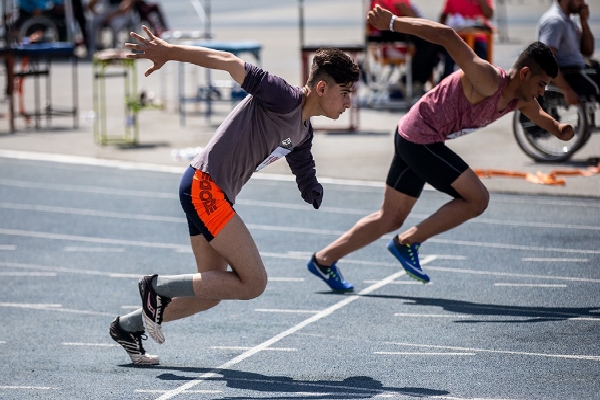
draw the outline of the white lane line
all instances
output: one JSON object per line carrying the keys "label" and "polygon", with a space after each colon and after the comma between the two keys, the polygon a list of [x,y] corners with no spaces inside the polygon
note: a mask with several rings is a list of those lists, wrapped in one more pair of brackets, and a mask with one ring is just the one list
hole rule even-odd
{"label": "white lane line", "polygon": [[177,244],[171,243],[149,242],[117,239],[93,237],[73,235],[64,234],[60,234],[49,232],[30,231],[11,229],[4,229],[0,228],[0,233],[9,236],[15,236],[33,238],[55,240],[78,241],[92,243],[113,244],[135,246],[146,248],[173,249],[186,249],[191,246],[188,244]]}
{"label": "white lane line", "polygon": [[93,311],[62,308],[62,305],[58,304],[29,304],[25,303],[5,302],[0,302],[0,307],[30,309],[47,311],[51,311],[72,313],[88,315],[103,316],[113,316],[113,314]]}
{"label": "white lane line", "polygon": [[118,347],[121,345],[117,344],[99,343],[90,343],[70,342],[65,342],[61,344],[67,346],[75,346],[96,347]]}
{"label": "white lane line", "polygon": [[395,318],[396,317],[408,317],[429,318],[439,318],[464,319],[468,319],[473,318],[472,316],[460,315],[437,314],[426,314],[404,313],[394,313]]}
{"label": "white lane line", "polygon": [[432,242],[465,246],[473,246],[494,249],[510,250],[533,251],[550,252],[569,253],[592,254],[600,254],[600,250],[590,249],[577,249],[553,247],[549,248],[533,246],[522,245],[503,243],[483,242],[475,241],[455,240],[435,238],[432,238],[427,241]]}
{"label": "white lane line", "polygon": [[[185,171],[186,167],[178,167],[156,164],[145,163],[115,160],[78,156],[40,152],[35,152],[0,149],[0,157],[21,160],[53,162],[69,164],[100,166],[120,169],[171,173],[181,175]],[[357,186],[383,188],[385,184],[380,181],[339,179],[322,177],[318,179],[322,183],[350,186]],[[251,179],[256,180],[274,181],[281,182],[281,181],[293,183],[296,178],[291,174],[279,174],[260,172],[253,175]],[[435,190],[426,184],[425,190]]]}
{"label": "white lane line", "polygon": [[[21,160],[53,162],[71,164],[100,166],[128,170],[150,171],[157,172],[165,172],[180,175],[185,171],[185,167],[178,167],[155,164],[106,159],[39,152],[8,150],[0,149],[0,157]],[[596,207],[600,208],[600,203],[596,202],[589,202],[570,200],[553,200],[535,199],[536,200],[527,199],[511,198],[501,195],[492,196],[491,202],[536,205],[544,205],[577,207]],[[337,185],[381,188],[385,185],[380,181],[339,179],[329,178],[320,178],[320,182]],[[294,182],[294,177],[290,174],[273,174],[264,172],[253,174],[252,179],[255,180]],[[426,185],[425,190],[435,190]]]}
{"label": "white lane line", "polygon": [[600,322],[600,317],[596,318],[592,317],[576,317],[572,318],[568,318],[569,321],[587,321]]}
{"label": "white lane line", "polygon": [[533,274],[523,274],[500,272],[471,270],[456,268],[428,266],[428,270],[451,273],[457,273],[483,275],[509,277],[528,278],[552,280],[561,280],[573,282],[600,283],[600,279],[586,278],[582,278],[562,276],[535,275]]}
{"label": "white lane line", "polygon": [[524,199],[516,196],[511,196],[510,198],[497,195],[498,196],[491,196],[491,201],[501,203],[523,204],[536,206],[537,205],[547,205],[563,207],[574,207],[576,206],[588,208],[592,207],[596,208],[600,208],[600,202],[596,201],[587,201],[589,202],[570,200],[547,200],[540,198],[533,199],[529,198]]}
{"label": "white lane line", "polygon": [[566,258],[522,258],[521,261],[526,262],[579,262],[587,262],[590,260],[586,259]]}
{"label": "white lane line", "polygon": [[[100,210],[54,206],[0,202],[0,208],[20,210],[30,210],[42,212],[66,214],[84,216],[141,220],[171,222],[179,223],[185,222],[185,218],[127,213],[112,212]],[[0,179],[0,184],[18,186],[28,188],[41,188],[53,190],[70,191],[89,193],[142,197],[175,198],[173,194],[167,193],[136,191],[108,188],[67,185],[61,185],[32,182],[26,184],[21,181],[13,181]],[[492,219],[479,217],[468,221],[468,224],[482,224],[515,227],[586,230],[600,231],[600,226],[592,225],[561,224],[541,222],[507,220],[503,219]],[[254,207],[261,207],[310,211],[306,204],[298,204],[274,202],[267,202],[242,198],[237,200],[236,204]],[[373,211],[369,209],[357,209],[325,206],[320,208],[320,212],[349,215],[367,215]],[[412,213],[408,218],[423,219],[428,215]]]}
{"label": "white lane line", "polygon": [[0,247],[0,251],[13,251],[17,249],[17,246],[15,245],[11,245],[1,244]]}
{"label": "white lane line", "polygon": [[6,344],[6,341],[0,341],[0,344]]}
{"label": "white lane line", "polygon": [[385,342],[388,344],[407,347],[424,348],[441,349],[459,351],[479,353],[492,353],[496,354],[519,355],[542,357],[559,358],[574,359],[583,360],[600,361],[600,356],[579,355],[567,354],[538,353],[534,352],[511,351],[505,350],[492,350],[488,349],[453,346],[433,345],[412,343],[400,342]]}
{"label": "white lane line", "polygon": [[143,191],[94,186],[63,184],[55,184],[43,182],[22,181],[18,180],[0,179],[0,185],[24,188],[29,189],[38,190],[42,189],[47,190],[65,192],[71,192],[93,194],[100,194],[118,196],[171,199],[177,199],[178,195],[175,193],[164,193],[153,191]]}
{"label": "white lane line", "polygon": [[373,354],[384,355],[408,355],[408,356],[412,355],[425,356],[475,356],[477,353],[465,352],[373,352]]}
{"label": "white lane line", "polygon": [[[396,281],[389,283],[392,285],[417,285],[422,286],[424,285],[420,282],[416,281],[412,280],[414,281]],[[376,280],[364,280],[363,283],[369,284],[377,282]],[[427,287],[436,286],[433,284],[428,282]]]}
{"label": "white lane line", "polygon": [[494,283],[494,286],[505,287],[525,287],[529,288],[533,287],[546,288],[565,288],[569,286],[562,284],[527,284],[505,283]]}
{"label": "white lane line", "polygon": [[[349,295],[332,306],[303,321],[289,329],[256,346],[231,360],[191,381],[175,389],[168,391],[157,400],[165,400],[170,399],[198,385],[207,379],[219,376],[219,371],[233,366],[258,353],[309,325],[322,319],[345,307],[354,301],[384,286],[398,278],[406,274],[404,271],[399,271],[364,289],[355,295]],[[420,262],[423,266],[436,258],[425,258]]]}
{"label": "white lane line", "polygon": [[[596,283],[600,283],[600,279],[571,277],[509,273],[501,272],[472,270],[444,267],[428,266],[428,270],[449,273],[456,273],[495,276],[525,278],[530,278],[546,280],[552,280],[573,282]],[[124,278],[139,279],[139,274],[134,274],[114,273],[103,271],[98,271],[83,269],[75,269],[63,267],[4,262],[0,262],[0,267],[31,269],[49,272],[66,273],[89,275],[104,276],[114,278]],[[397,267],[398,263],[391,263],[375,262],[364,260],[343,260],[343,263],[362,265],[385,266],[393,266]],[[261,257],[269,257],[285,259],[292,259],[305,260],[305,258],[294,254],[260,252]],[[413,282],[407,283],[400,283],[404,281],[389,282],[389,284],[413,284]],[[424,257],[435,257],[437,260],[437,255],[428,255]],[[429,287],[434,284],[428,284]]]}
{"label": "white lane line", "polygon": [[0,386],[0,390],[58,390],[58,388],[57,387],[53,387],[33,386]]}
{"label": "white lane line", "polygon": [[438,400],[516,400],[518,399],[502,398],[484,398],[480,397],[474,398],[466,398],[450,396],[436,396],[435,399]]}
{"label": "white lane line", "polygon": [[[4,266],[5,267],[40,270],[45,272],[34,272],[30,273],[16,272],[0,272],[0,276],[4,275],[11,276],[25,276],[29,274],[33,276],[54,276],[58,273],[65,273],[89,275],[102,276],[113,278],[126,278],[139,279],[141,274],[130,274],[101,271],[97,271],[84,269],[78,269],[62,267],[37,265],[35,264],[27,264],[4,262],[0,262],[0,267]],[[274,282],[304,282],[305,278],[283,277],[269,277],[269,281]]]}
{"label": "white lane line", "polygon": [[504,220],[493,219],[483,218],[476,218],[469,221],[472,223],[480,223],[492,225],[520,227],[541,228],[564,229],[591,230],[596,231],[600,231],[600,226],[581,225],[569,224],[562,224],[539,222],[526,221]]}
{"label": "white lane line", "polygon": [[304,278],[284,277],[268,277],[268,281],[271,282],[304,282],[305,280]]}
{"label": "white lane line", "polygon": [[9,277],[53,277],[57,276],[57,273],[49,272],[0,272],[0,276]]}
{"label": "white lane line", "polygon": [[[188,252],[191,251],[189,244],[183,244],[139,241],[105,238],[60,234],[49,232],[31,231],[0,228],[0,234],[4,235],[54,240],[81,241],[83,242],[135,246],[147,248],[169,249]],[[480,242],[432,238],[428,240],[432,242],[465,246],[474,246],[493,249],[533,251],[570,253],[591,254],[600,254],[600,250],[560,248],[553,247],[549,248],[511,244],[486,242]],[[249,229],[258,229],[272,231],[279,231],[291,233],[309,233],[313,234],[326,232],[333,235],[338,236],[342,234],[342,231],[326,231],[314,229],[293,228],[280,226],[256,225],[247,225]],[[382,238],[388,240],[394,236],[385,234]]]}
{"label": "white lane line", "polygon": [[114,278],[130,278],[139,279],[141,275],[137,274],[132,274],[114,273],[103,271],[98,271],[83,269],[77,269],[64,267],[50,266],[46,266],[35,264],[27,264],[7,262],[0,262],[0,267],[5,267],[37,270],[49,272],[64,273],[87,275],[102,276]]}
{"label": "white lane line", "polygon": [[[218,394],[222,393],[222,391],[216,390],[189,390],[185,392],[187,393],[200,394]],[[168,392],[168,390],[156,390],[140,389],[138,390],[134,390],[135,393],[139,393],[158,394],[162,394]]]}
{"label": "white lane line", "polygon": [[[252,349],[252,347],[232,346],[211,346],[210,349],[223,350],[243,351],[247,351]],[[283,348],[273,347],[269,347],[262,350],[267,351],[275,351],[290,352],[294,352],[298,350],[295,348]]]}
{"label": "white lane line", "polygon": [[0,208],[19,210],[27,210],[51,213],[95,217],[139,220],[150,221],[173,222],[178,223],[185,222],[186,218],[176,217],[170,217],[153,215],[141,214],[125,213],[111,212],[99,210],[78,208],[41,205],[27,204],[5,203],[0,203]]}
{"label": "white lane line", "polygon": [[301,310],[281,309],[256,309],[253,311],[260,312],[281,313],[311,313],[315,314],[321,311],[319,310]]}
{"label": "white lane line", "polygon": [[32,309],[53,309],[60,308],[63,306],[60,304],[40,304],[22,303],[0,302],[0,306],[5,307],[29,308]]}
{"label": "white lane line", "polygon": [[81,252],[104,253],[121,253],[125,251],[125,249],[123,248],[115,248],[95,247],[65,247],[62,251],[69,252]]}
{"label": "white lane line", "polygon": [[8,150],[0,150],[0,157],[22,160],[54,162],[67,164],[99,166],[108,167],[126,170],[135,170],[159,172],[166,172],[182,174],[186,169],[183,167],[177,167],[146,163],[121,161],[89,157],[68,155],[51,153],[26,151]]}

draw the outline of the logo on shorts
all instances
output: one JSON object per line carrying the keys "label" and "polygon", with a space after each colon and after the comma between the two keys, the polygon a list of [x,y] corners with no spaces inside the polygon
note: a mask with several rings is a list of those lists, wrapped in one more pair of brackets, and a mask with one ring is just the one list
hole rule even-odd
{"label": "logo on shorts", "polygon": [[213,197],[212,192],[212,180],[208,174],[202,172],[202,178],[199,182],[199,186],[200,190],[199,197],[202,202],[205,209],[207,215],[211,215],[217,208],[216,201]]}
{"label": "logo on shorts", "polygon": [[292,147],[292,142],[290,138],[285,138],[287,139],[282,140],[280,146],[285,149],[290,150],[294,147]]}

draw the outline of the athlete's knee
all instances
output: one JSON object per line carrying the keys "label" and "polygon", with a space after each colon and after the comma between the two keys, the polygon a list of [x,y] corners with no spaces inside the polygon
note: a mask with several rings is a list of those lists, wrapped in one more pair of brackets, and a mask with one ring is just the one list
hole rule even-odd
{"label": "athlete's knee", "polygon": [[484,188],[479,194],[469,201],[470,205],[471,205],[472,217],[476,217],[484,213],[487,208],[489,204],[489,198],[490,200],[489,192]]}
{"label": "athlete's knee", "polygon": [[373,214],[378,223],[382,229],[386,233],[397,230],[403,225],[407,215],[398,213],[396,211],[381,209],[375,214]]}
{"label": "athlete's knee", "polygon": [[405,221],[405,216],[403,215],[391,215],[389,219],[387,219],[387,232],[390,232],[395,231],[401,228]]}
{"label": "athlete's knee", "polygon": [[263,294],[266,288],[268,279],[266,273],[260,276],[256,276],[247,282],[244,283],[244,287],[242,293],[240,293],[240,300],[250,300],[258,297]]}

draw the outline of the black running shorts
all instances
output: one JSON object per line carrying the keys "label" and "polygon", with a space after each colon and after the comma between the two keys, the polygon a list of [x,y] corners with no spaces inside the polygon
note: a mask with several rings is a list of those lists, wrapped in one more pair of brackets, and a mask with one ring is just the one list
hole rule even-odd
{"label": "black running shorts", "polygon": [[413,143],[403,138],[396,129],[395,136],[395,153],[385,183],[399,192],[415,198],[419,197],[425,184],[428,183],[439,191],[446,193],[455,198],[463,198],[451,185],[461,174],[469,168],[468,164],[442,142],[425,145]]}

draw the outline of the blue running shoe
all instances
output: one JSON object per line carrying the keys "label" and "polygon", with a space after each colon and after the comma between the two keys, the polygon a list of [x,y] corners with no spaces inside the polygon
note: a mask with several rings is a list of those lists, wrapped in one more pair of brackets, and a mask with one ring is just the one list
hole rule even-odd
{"label": "blue running shoe", "polygon": [[431,279],[423,272],[418,259],[418,252],[420,245],[419,243],[414,243],[411,245],[406,245],[400,244],[396,236],[388,242],[387,249],[398,259],[408,275],[414,279],[423,283],[428,283]]}
{"label": "blue running shoe", "polygon": [[344,281],[344,279],[341,273],[334,262],[330,267],[326,267],[326,271],[324,271],[318,266],[314,253],[310,261],[308,261],[307,266],[309,271],[313,274],[320,278],[333,290],[337,292],[352,292],[354,288],[352,284]]}

